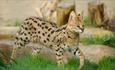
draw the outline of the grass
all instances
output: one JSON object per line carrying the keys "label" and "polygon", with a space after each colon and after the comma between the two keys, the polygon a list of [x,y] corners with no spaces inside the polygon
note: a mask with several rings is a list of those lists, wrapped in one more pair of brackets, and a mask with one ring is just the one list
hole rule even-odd
{"label": "grass", "polygon": [[22,22],[17,20],[17,22],[16,20],[14,26],[21,26]]}
{"label": "grass", "polygon": [[115,70],[115,58],[113,57],[109,58],[111,57],[104,57],[106,58],[102,58],[104,59],[100,61],[99,65],[98,70]]}
{"label": "grass", "polygon": [[96,27],[96,23],[94,21],[92,24],[90,17],[86,16],[88,17],[84,17],[84,22],[86,27]]}
{"label": "grass", "polygon": [[[45,58],[41,57],[43,56],[37,57],[28,56],[24,57],[20,59],[17,60],[17,64],[13,64],[9,67],[6,68],[6,70],[77,70],[77,68],[79,64],[78,60],[74,59],[70,60],[68,64],[66,64],[58,66],[57,63],[49,59]],[[87,61],[85,62],[87,63],[82,70],[96,70],[97,69],[97,65],[92,63],[90,63]]]}
{"label": "grass", "polygon": [[106,36],[101,38],[95,37],[85,38],[81,39],[81,41],[80,42],[85,45],[90,45],[95,44],[93,45],[98,44],[104,44],[104,42],[108,40],[110,37]]}
{"label": "grass", "polygon": [[[34,57],[30,56],[26,56],[22,58],[20,58],[17,60],[17,64],[13,64],[8,67],[5,69],[2,70],[6,70],[77,70],[79,64],[79,60],[78,59],[74,59],[70,60],[68,64],[66,64],[58,66],[59,65],[55,64],[57,63],[49,59],[45,58],[41,57],[43,56],[37,57],[39,56]],[[105,57],[100,61],[100,63],[98,65],[93,63],[91,63],[87,61],[86,60],[85,66],[80,70],[115,70],[115,65],[114,67],[115,63],[115,58],[113,57],[107,57],[109,58]],[[1,70],[3,69],[0,69]]]}
{"label": "grass", "polygon": [[7,66],[6,65],[0,57],[0,70],[5,69]]}
{"label": "grass", "polygon": [[6,22],[9,23],[5,26],[21,26],[22,22],[23,21],[18,20],[14,20],[16,21],[10,21]]}
{"label": "grass", "polygon": [[106,45],[108,45],[115,48],[115,32],[114,35],[108,39],[103,43]]}
{"label": "grass", "polygon": [[81,43],[85,45],[97,45],[95,44],[103,45],[107,45],[111,47],[115,48],[115,34],[111,35],[113,36],[107,36],[100,38],[96,37],[84,38],[81,39],[80,42]]}

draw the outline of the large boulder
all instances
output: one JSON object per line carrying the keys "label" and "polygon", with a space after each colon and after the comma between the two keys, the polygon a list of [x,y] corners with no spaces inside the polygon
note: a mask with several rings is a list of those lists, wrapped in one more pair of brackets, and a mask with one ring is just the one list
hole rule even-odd
{"label": "large boulder", "polygon": [[104,22],[104,28],[111,31],[115,32],[115,17],[111,19]]}

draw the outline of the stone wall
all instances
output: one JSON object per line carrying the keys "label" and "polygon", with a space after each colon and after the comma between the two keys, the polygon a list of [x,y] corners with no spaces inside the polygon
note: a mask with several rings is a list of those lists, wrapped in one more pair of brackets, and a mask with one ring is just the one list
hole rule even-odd
{"label": "stone wall", "polygon": [[77,10],[84,11],[84,15],[87,16],[88,14],[87,7],[88,9],[88,2],[93,2],[91,1],[99,2],[103,2],[105,5],[108,13],[111,17],[115,16],[115,12],[114,14],[115,10],[115,0],[76,0],[76,8]]}
{"label": "stone wall", "polygon": [[[4,22],[8,23],[6,22],[11,21],[18,20],[16,19],[22,20],[27,17],[30,16],[35,16],[36,15],[35,8],[40,6],[43,1],[47,1],[45,0],[0,0],[0,24],[1,26],[5,24]],[[76,0],[76,9],[81,11],[81,10],[85,11],[84,14],[85,15],[87,15],[87,3],[91,1],[94,1],[92,0]],[[107,6],[108,11],[110,11],[110,13],[112,16],[115,11],[115,8],[114,3],[115,5],[115,0],[100,0],[103,1]]]}

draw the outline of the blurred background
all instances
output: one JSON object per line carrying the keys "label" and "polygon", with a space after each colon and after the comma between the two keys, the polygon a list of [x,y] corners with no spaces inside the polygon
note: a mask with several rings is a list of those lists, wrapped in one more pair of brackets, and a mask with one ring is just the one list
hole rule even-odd
{"label": "blurred background", "polygon": [[[42,2],[47,1],[47,0],[0,0],[0,10],[1,8],[0,15],[0,25],[7,25],[7,24],[11,22],[9,21],[15,22],[17,20],[22,20],[27,17],[29,16],[33,16],[36,15],[35,8],[37,8],[41,6]],[[76,9],[79,11],[84,11],[84,16],[88,16],[88,3],[93,1],[98,2],[103,2],[105,5],[107,12],[109,12],[109,16],[114,16],[115,14],[114,15],[115,9],[115,5],[114,7],[115,1],[113,0],[95,0],[97,1],[93,0],[76,0]],[[68,0],[64,3],[69,3],[73,2],[72,0]],[[53,0],[48,0],[50,1],[51,1]]]}
{"label": "blurred background", "polygon": [[[28,70],[74,70],[78,67],[79,63],[78,59],[76,59],[69,53],[68,52],[64,54],[65,58],[68,60],[70,60],[68,64],[65,64],[65,66],[59,67],[57,65],[55,61],[56,61],[53,53],[49,48],[45,48],[43,45],[44,48],[40,54],[40,57],[36,56],[33,58],[34,57],[30,55],[31,53],[32,52],[30,47],[27,47],[22,49],[18,51],[17,56],[18,57],[12,64],[12,66],[9,62],[12,51],[13,44],[14,42],[14,38],[16,34],[19,29],[21,24],[23,24],[23,20],[28,17],[32,16],[36,16],[47,20],[49,21],[56,22],[57,26],[62,26],[67,23],[69,16],[70,12],[75,9],[76,13],[80,13],[83,17],[84,22],[85,26],[85,30],[80,36],[80,48],[84,54],[86,59],[86,61],[85,65],[82,70],[115,70],[115,22],[115,0],[0,0],[0,70]],[[34,43],[31,43],[27,46],[31,46],[40,47],[42,46]],[[15,62],[16,60],[16,64]]]}

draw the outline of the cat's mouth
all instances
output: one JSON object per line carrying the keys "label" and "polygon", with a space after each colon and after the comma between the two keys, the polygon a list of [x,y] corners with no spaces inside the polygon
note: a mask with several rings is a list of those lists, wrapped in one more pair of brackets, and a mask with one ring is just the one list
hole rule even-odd
{"label": "cat's mouth", "polygon": [[80,28],[78,29],[73,29],[74,32],[79,33],[83,33],[84,32],[84,28]]}
{"label": "cat's mouth", "polygon": [[85,32],[84,31],[84,27],[82,30],[81,28],[81,33]]}
{"label": "cat's mouth", "polygon": [[79,33],[83,33],[85,31],[80,29],[78,30],[74,29],[70,32]]}

